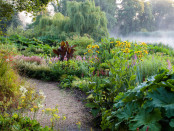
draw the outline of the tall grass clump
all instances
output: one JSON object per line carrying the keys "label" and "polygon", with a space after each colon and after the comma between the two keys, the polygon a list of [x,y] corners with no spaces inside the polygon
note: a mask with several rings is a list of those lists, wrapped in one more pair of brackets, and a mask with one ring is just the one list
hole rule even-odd
{"label": "tall grass clump", "polygon": [[157,55],[148,55],[148,56],[143,58],[143,61],[139,61],[138,65],[137,63],[136,78],[136,83],[138,82],[139,84],[143,82],[147,78],[150,76],[152,76],[159,73],[159,70],[163,68],[163,69],[167,69],[167,60],[165,59],[161,56]]}

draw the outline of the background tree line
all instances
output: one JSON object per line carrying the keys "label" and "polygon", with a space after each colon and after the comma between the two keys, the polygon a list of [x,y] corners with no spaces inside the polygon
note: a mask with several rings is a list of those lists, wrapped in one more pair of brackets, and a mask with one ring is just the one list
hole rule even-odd
{"label": "background tree line", "polygon": [[[44,6],[42,6],[37,10],[37,3],[33,3],[27,6],[26,10],[29,11],[34,10],[36,17],[35,22],[28,26],[28,31],[32,32],[31,37],[44,37],[46,36],[53,39],[59,39],[63,40],[73,36],[74,35],[85,36],[83,35],[90,36],[95,40],[99,40],[103,37],[109,37],[108,32],[121,35],[127,35],[133,32],[149,32],[159,30],[174,30],[174,4],[173,0],[152,0],[148,1],[142,0],[123,0],[119,2],[118,0],[59,0],[59,4],[51,3],[54,8],[55,14],[53,17],[49,16],[48,12],[42,10]],[[3,11],[4,7],[4,3],[8,7],[6,13],[7,14],[0,13],[0,23],[1,31],[6,31],[8,27],[12,24],[16,26],[21,24],[19,20],[17,15],[18,11],[22,11],[26,5],[26,2],[22,1],[19,2],[23,3],[23,6],[14,8],[12,5],[5,3],[1,1],[0,7]],[[47,0],[44,4],[44,2],[39,3],[42,5],[46,5],[51,0]],[[8,16],[13,16],[12,19],[6,19],[10,17]],[[36,7],[32,7],[32,5],[36,5]]]}
{"label": "background tree line", "polygon": [[[107,26],[110,32],[119,33],[125,35],[134,32],[140,31],[145,32],[159,30],[169,30],[174,29],[174,13],[173,15],[174,7],[174,1],[172,0],[148,0],[150,1],[142,0],[121,0],[119,3],[119,0],[93,0],[95,1],[95,5],[100,7],[102,11],[105,11],[108,22]],[[65,15],[67,15],[66,8],[67,8],[66,4],[66,0],[60,0],[60,5],[58,10]],[[69,1],[86,1],[84,0],[67,0]]]}

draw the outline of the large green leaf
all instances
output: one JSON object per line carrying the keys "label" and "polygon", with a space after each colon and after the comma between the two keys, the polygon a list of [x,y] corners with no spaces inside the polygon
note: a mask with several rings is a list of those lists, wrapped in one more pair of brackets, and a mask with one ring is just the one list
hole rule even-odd
{"label": "large green leaf", "polygon": [[174,116],[174,93],[172,92],[167,91],[165,88],[161,87],[162,88],[159,88],[156,90],[152,92],[147,95],[147,98],[152,99],[149,103],[148,101],[149,106],[151,106],[159,108],[164,108],[166,112],[166,116],[170,118],[170,117]]}
{"label": "large green leaf", "polygon": [[169,124],[171,127],[174,127],[174,119],[171,119],[171,120]]}
{"label": "large green leaf", "polygon": [[138,128],[143,127],[143,129],[141,130],[145,131],[143,130],[148,128],[146,127],[149,127],[149,131],[160,131],[161,129],[161,127],[159,123],[158,122],[162,117],[161,118],[161,114],[160,110],[156,109],[150,113],[145,110],[141,110],[135,117],[136,118],[132,119],[130,124],[129,125],[129,129],[134,131],[135,130]]}
{"label": "large green leaf", "polygon": [[133,103],[129,103],[123,108],[121,108],[117,110],[117,115],[116,116],[121,120],[129,120],[138,109],[138,104],[131,102]]}

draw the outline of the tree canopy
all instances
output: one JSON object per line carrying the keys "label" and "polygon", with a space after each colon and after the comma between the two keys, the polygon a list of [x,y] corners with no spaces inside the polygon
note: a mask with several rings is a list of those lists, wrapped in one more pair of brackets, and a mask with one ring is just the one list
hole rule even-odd
{"label": "tree canopy", "polygon": [[100,10],[100,7],[96,7],[94,2],[90,1],[83,2],[69,1],[68,3],[67,1],[67,6],[66,10],[67,16],[65,16],[61,13],[56,13],[53,17],[47,16],[49,15],[38,16],[35,22],[32,24],[35,31],[34,34],[39,37],[43,36],[47,36],[64,40],[67,37],[69,37],[75,34],[78,35],[82,36],[86,34],[87,34],[96,40],[101,40],[102,37],[108,37],[107,23],[107,19],[105,15],[105,13]]}

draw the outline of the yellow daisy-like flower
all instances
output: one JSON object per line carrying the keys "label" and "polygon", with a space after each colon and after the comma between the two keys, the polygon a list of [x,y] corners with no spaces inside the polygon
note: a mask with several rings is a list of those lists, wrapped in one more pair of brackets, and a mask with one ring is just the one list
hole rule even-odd
{"label": "yellow daisy-like flower", "polygon": [[143,51],[147,54],[148,54],[148,51],[147,50]]}
{"label": "yellow daisy-like flower", "polygon": [[131,46],[130,42],[129,44],[128,42],[126,45],[126,48],[130,48]]}
{"label": "yellow daisy-like flower", "polygon": [[143,57],[141,56],[143,55],[138,55],[139,58]]}
{"label": "yellow daisy-like flower", "polygon": [[91,61],[89,62],[93,63],[95,62]]}
{"label": "yellow daisy-like flower", "polygon": [[86,52],[83,54],[86,55],[88,53]]}
{"label": "yellow daisy-like flower", "polygon": [[146,46],[148,45],[144,42],[142,42],[141,45]]}
{"label": "yellow daisy-like flower", "polygon": [[109,43],[115,43],[113,41]]}
{"label": "yellow daisy-like flower", "polygon": [[96,46],[92,46],[93,50],[95,47]]}
{"label": "yellow daisy-like flower", "polygon": [[99,51],[97,51],[95,52],[99,54]]}
{"label": "yellow daisy-like flower", "polygon": [[32,113],[34,109],[32,108],[30,108],[30,110]]}
{"label": "yellow daisy-like flower", "polygon": [[90,49],[89,48],[88,53],[91,53],[93,51]]}
{"label": "yellow daisy-like flower", "polygon": [[90,46],[92,45],[89,45],[88,44],[87,49],[92,47]]}
{"label": "yellow daisy-like flower", "polygon": [[131,52],[130,51],[129,48],[126,48],[125,51],[127,53]]}
{"label": "yellow daisy-like flower", "polygon": [[99,46],[97,45],[94,46],[97,48],[99,48]]}

